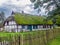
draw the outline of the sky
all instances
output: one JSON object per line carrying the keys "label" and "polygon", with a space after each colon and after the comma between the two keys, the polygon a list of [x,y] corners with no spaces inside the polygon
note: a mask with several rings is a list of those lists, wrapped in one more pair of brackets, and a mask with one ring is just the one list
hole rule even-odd
{"label": "sky", "polygon": [[[5,13],[6,18],[7,17],[10,16],[12,11],[18,12],[25,11],[23,12],[27,13],[35,15],[39,15],[38,14],[37,10],[39,9],[35,9],[32,7],[34,7],[33,3],[30,2],[30,0],[0,0],[0,11],[4,11]],[[41,9],[43,11],[39,12],[42,14],[40,15],[45,15],[45,8],[44,10],[42,6]],[[48,4],[43,4],[46,5]]]}
{"label": "sky", "polygon": [[[35,10],[34,11],[33,6],[31,2],[29,1],[31,0],[0,0],[0,11],[4,11],[6,16],[6,17],[10,16],[12,11],[19,12],[21,12],[23,9],[25,13],[37,14]],[[36,13],[33,13],[34,12]]]}

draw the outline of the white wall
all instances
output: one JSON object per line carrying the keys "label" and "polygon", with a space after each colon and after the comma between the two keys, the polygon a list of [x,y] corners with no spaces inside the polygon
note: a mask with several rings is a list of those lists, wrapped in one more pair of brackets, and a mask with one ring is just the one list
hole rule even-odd
{"label": "white wall", "polygon": [[4,27],[5,31],[11,32],[13,30],[17,31],[15,30],[17,27],[16,22],[14,21],[9,21],[7,26],[7,22],[6,22]]}
{"label": "white wall", "polygon": [[14,21],[9,21],[9,25],[12,25],[17,23]]}
{"label": "white wall", "polygon": [[[18,27],[17,27],[17,25],[6,25],[4,26],[5,31],[12,32],[12,30],[14,30],[14,32],[17,32],[17,31],[20,32],[22,28],[22,26],[21,25],[18,25]],[[17,28],[18,28],[18,29]]]}
{"label": "white wall", "polygon": [[[11,25],[16,25],[16,22],[14,21],[9,21],[8,24]],[[5,22],[5,25],[7,25],[7,22]]]}

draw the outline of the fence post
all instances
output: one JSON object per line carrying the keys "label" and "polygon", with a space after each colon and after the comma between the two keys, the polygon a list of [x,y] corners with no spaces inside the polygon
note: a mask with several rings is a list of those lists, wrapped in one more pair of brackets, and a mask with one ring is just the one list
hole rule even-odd
{"label": "fence post", "polygon": [[18,37],[19,41],[19,45],[20,45],[20,36]]}
{"label": "fence post", "polygon": [[54,30],[52,30],[53,32],[53,40],[55,37]]}
{"label": "fence post", "polygon": [[21,34],[21,45],[23,45],[23,34]]}
{"label": "fence post", "polygon": [[31,34],[29,34],[29,45],[32,45]]}

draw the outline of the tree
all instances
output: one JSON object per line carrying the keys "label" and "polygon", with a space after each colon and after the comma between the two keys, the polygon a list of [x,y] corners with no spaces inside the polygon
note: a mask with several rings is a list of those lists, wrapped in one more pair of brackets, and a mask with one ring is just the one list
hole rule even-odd
{"label": "tree", "polygon": [[[52,21],[54,19],[56,19],[56,24],[60,24],[60,0],[30,0],[33,4],[34,2],[34,9],[38,9],[38,13],[40,13],[41,9],[41,7],[45,8],[46,11],[44,12],[47,13],[48,17],[43,21],[48,22],[44,24],[53,24]],[[53,5],[54,8],[52,10],[50,9]],[[47,5],[44,5],[45,4]]]}
{"label": "tree", "polygon": [[60,25],[60,15],[57,15],[53,18],[56,18],[56,24]]}
{"label": "tree", "polygon": [[[38,13],[41,11],[41,7],[45,8],[46,11],[44,12],[49,14],[47,15],[53,14],[53,13],[55,10],[56,9],[59,7],[60,7],[59,3],[60,5],[59,1],[60,3],[60,0],[30,0],[33,4],[34,2],[34,9],[37,9],[38,7]],[[52,10],[51,12],[51,8],[50,10],[51,6],[55,6]],[[45,4],[47,5],[44,5]]]}
{"label": "tree", "polygon": [[3,11],[0,13],[0,23],[3,23],[5,19],[5,15]]}

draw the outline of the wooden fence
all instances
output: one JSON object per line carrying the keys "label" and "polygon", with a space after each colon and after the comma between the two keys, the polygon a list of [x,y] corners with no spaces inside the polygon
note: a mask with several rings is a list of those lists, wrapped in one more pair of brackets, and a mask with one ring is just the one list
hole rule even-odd
{"label": "wooden fence", "polygon": [[0,37],[0,45],[46,45],[48,42],[49,41],[53,39],[57,36],[60,35],[60,29],[53,29],[49,30],[43,30],[31,32],[24,32],[18,35],[18,34],[14,36],[10,35],[9,37]]}

